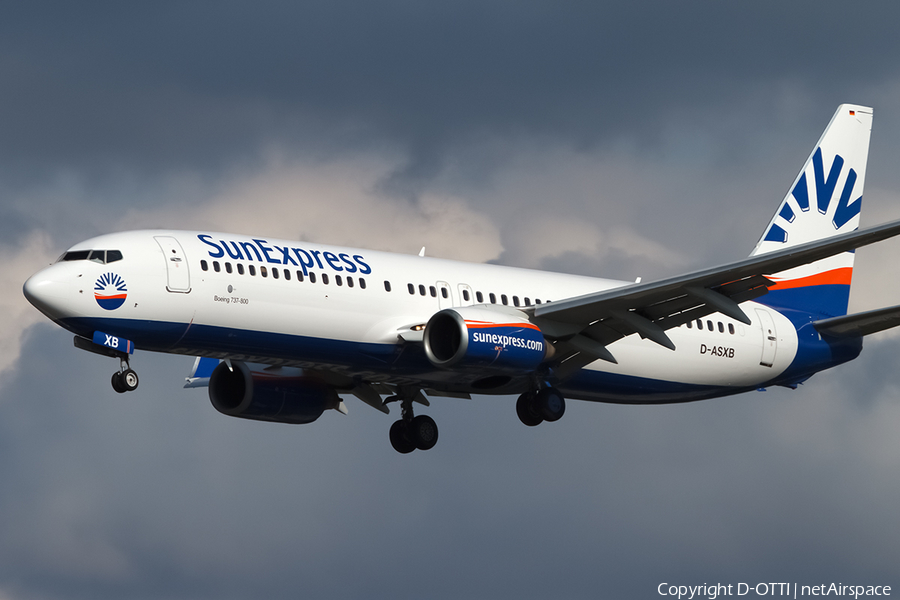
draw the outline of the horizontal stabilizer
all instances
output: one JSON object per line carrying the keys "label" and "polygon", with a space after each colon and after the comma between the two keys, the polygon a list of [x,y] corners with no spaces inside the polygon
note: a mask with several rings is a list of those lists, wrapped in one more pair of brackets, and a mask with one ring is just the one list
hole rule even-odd
{"label": "horizontal stabilizer", "polygon": [[815,321],[813,325],[820,334],[839,338],[864,336],[898,326],[900,326],[900,305],[859,313]]}

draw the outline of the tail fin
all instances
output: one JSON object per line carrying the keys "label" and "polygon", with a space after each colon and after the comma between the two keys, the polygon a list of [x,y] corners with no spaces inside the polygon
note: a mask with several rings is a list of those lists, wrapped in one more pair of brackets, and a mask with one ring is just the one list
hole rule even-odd
{"label": "tail fin", "polygon": [[[855,230],[859,223],[873,113],[872,108],[845,104],[839,107],[751,255],[758,255]],[[800,310],[822,316],[839,316],[847,313],[854,258],[854,252],[847,252],[769,276],[775,283],[768,294],[757,301],[774,307]]]}

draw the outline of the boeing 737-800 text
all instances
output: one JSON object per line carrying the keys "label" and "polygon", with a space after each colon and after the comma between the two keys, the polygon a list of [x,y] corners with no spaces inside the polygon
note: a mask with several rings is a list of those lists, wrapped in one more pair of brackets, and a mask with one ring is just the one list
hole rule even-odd
{"label": "boeing 737-800 text", "polygon": [[389,402],[398,401],[402,416],[390,427],[390,442],[399,453],[434,447],[439,430],[428,415],[414,416],[413,403],[429,406],[429,397],[467,397],[471,394],[518,394],[517,414],[529,427],[563,417],[566,398],[615,403],[675,403],[739,393],[773,385],[794,387],[816,373],[857,357],[865,335],[900,324],[900,306],[847,316],[855,249],[899,234],[900,221],[858,231],[872,117],[871,108],[843,104],[836,112],[748,259],[651,283],[634,283],[207,231],[133,231],[100,236],[73,246],[54,264],[33,275],[23,286],[27,299],[52,320],[75,334],[75,346],[120,359],[111,384],[119,393],[136,389],[139,380],[129,361],[135,349],[197,356],[187,386],[208,385],[211,404],[225,415],[283,423],[310,423],[330,408],[347,413],[340,395],[352,395],[387,414]]}

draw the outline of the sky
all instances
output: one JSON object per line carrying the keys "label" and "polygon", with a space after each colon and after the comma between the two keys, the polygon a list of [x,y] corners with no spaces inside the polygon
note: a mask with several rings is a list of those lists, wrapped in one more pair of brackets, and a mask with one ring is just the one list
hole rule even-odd
{"label": "sky", "polygon": [[[191,359],[138,352],[132,363],[142,377],[139,391],[118,396],[108,383],[116,362],[74,349],[70,335],[43,318],[20,294],[23,281],[80,240],[111,231],[151,227],[219,230],[386,250],[484,262],[643,281],[742,258],[750,252],[839,103],[871,105],[875,110],[862,225],[900,218],[900,42],[896,2],[687,2],[308,2],[4,3],[0,23],[0,400],[0,600],[58,599],[387,598],[658,598],[657,586],[781,582],[899,586],[900,382],[896,366],[900,336],[890,331],[867,338],[859,360],[816,376],[795,391],[781,388],[685,405],[638,407],[570,401],[560,422],[525,428],[515,416],[515,397],[436,398],[428,412],[440,424],[441,442],[431,451],[399,456],[388,444],[389,418],[349,397],[347,417],[331,410],[310,426],[266,424],[225,417],[211,407],[204,390],[181,390]],[[858,250],[850,309],[863,310],[900,303],[896,257],[900,242]]]}

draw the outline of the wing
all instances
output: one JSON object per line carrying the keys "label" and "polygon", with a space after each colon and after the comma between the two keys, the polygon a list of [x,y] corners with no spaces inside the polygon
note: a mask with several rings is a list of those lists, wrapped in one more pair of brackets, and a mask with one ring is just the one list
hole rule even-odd
{"label": "wing", "polygon": [[533,321],[554,344],[555,355],[550,359],[563,379],[596,359],[617,362],[606,346],[621,338],[636,333],[670,349],[676,348],[665,331],[714,312],[719,312],[746,324],[751,321],[738,304],[766,294],[771,283],[766,276],[884,240],[900,234],[900,220],[873,227],[827,238],[756,256],[724,265],[654,282],[632,285],[542,305],[527,309]]}

